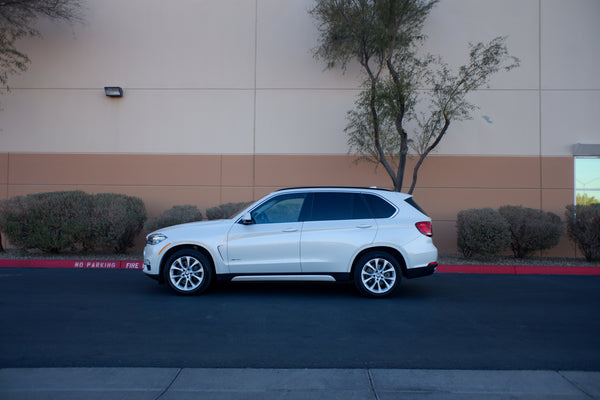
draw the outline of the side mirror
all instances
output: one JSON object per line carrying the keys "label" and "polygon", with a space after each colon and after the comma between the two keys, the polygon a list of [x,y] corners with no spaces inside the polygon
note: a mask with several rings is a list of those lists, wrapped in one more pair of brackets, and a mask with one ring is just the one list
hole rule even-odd
{"label": "side mirror", "polygon": [[242,220],[241,219],[242,224],[246,225],[250,225],[254,223],[252,219],[252,217],[250,213],[248,212],[243,215]]}

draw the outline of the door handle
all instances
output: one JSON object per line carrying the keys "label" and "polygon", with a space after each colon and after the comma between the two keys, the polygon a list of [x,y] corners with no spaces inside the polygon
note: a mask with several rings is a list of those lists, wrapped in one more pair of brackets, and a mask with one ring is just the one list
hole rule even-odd
{"label": "door handle", "polygon": [[288,229],[284,229],[283,232],[287,233],[296,232],[298,231],[298,228],[286,228]]}
{"label": "door handle", "polygon": [[357,228],[364,229],[372,227],[372,225],[368,224],[361,224],[357,226]]}

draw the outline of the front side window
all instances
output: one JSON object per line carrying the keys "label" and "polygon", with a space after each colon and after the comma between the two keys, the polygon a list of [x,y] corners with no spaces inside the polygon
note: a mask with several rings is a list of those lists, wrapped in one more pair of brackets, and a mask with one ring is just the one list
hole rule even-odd
{"label": "front side window", "polygon": [[575,198],[577,205],[586,205],[596,203],[600,203],[600,157],[575,157]]}
{"label": "front side window", "polygon": [[287,194],[272,198],[267,201],[250,213],[254,222],[258,224],[275,223],[281,223],[298,222],[306,194]]}

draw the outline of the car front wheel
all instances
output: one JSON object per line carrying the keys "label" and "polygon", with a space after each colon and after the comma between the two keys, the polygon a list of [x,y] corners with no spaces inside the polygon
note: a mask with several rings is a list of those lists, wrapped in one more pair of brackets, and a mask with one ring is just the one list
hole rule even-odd
{"label": "car front wheel", "polygon": [[186,295],[197,294],[206,290],[212,279],[212,270],[210,261],[204,254],[192,249],[185,249],[177,252],[170,256],[165,265],[164,272],[164,279],[169,285],[171,289],[180,294]]}
{"label": "car front wheel", "polygon": [[370,297],[383,297],[389,295],[394,292],[399,285],[401,277],[401,271],[398,261],[388,253],[380,251],[374,251],[363,255],[357,262],[354,272],[354,282],[359,292],[364,295]]}

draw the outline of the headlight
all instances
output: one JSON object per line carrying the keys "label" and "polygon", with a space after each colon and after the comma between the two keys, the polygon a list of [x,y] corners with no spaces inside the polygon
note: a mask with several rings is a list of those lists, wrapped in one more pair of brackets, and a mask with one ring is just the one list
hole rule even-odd
{"label": "headlight", "polygon": [[146,244],[151,245],[155,245],[160,243],[166,239],[167,239],[167,236],[161,233],[154,233],[147,236]]}

